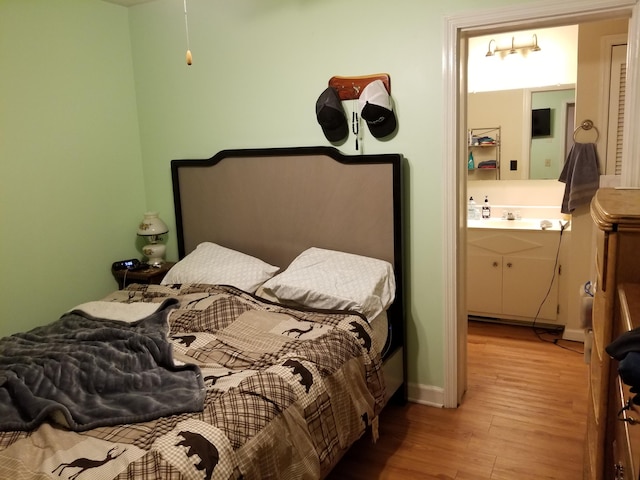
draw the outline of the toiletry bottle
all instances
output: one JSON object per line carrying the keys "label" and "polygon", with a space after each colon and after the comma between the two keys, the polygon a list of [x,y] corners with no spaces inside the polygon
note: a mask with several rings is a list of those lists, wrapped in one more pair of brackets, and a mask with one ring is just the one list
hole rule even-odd
{"label": "toiletry bottle", "polygon": [[490,218],[491,214],[491,211],[488,199],[488,196],[485,196],[485,199],[482,208],[482,219],[486,219]]}
{"label": "toiletry bottle", "polygon": [[473,170],[475,168],[475,164],[474,160],[473,153],[472,151],[469,152],[468,163],[468,168],[469,170]]}
{"label": "toiletry bottle", "polygon": [[475,220],[476,218],[476,203],[473,198],[472,196],[471,196],[468,203],[468,220]]}

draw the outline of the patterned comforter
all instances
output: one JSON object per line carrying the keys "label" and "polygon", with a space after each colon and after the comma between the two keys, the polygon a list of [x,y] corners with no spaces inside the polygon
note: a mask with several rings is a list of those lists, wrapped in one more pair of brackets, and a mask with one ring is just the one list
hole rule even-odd
{"label": "patterned comforter", "polygon": [[126,290],[115,292],[105,300],[117,302],[162,302],[169,297],[177,298],[181,304],[168,315],[175,361],[196,364],[200,367],[207,391],[202,412],[177,414],[141,423],[96,428],[82,432],[74,432],[52,423],[45,423],[31,432],[0,432],[0,478],[74,479],[287,479],[320,478],[327,474],[348,447],[361,436],[378,415],[384,400],[384,388],[379,351],[367,322],[357,314],[296,309],[264,301],[232,287],[204,285],[132,285]]}

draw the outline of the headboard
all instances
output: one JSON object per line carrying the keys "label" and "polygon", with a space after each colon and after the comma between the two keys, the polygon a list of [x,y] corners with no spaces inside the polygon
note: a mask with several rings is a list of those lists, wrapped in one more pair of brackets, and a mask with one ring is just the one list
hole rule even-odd
{"label": "headboard", "polygon": [[[204,241],[210,241],[256,257],[284,269],[299,253],[312,246],[358,254],[388,261],[394,266],[397,287],[396,301],[388,313],[404,324],[403,294],[402,155],[392,154],[345,156],[333,147],[296,147],[287,148],[224,150],[208,159],[188,160],[173,160],[171,164],[179,257],[183,257]],[[403,325],[394,334],[397,342],[399,333],[403,334]]]}

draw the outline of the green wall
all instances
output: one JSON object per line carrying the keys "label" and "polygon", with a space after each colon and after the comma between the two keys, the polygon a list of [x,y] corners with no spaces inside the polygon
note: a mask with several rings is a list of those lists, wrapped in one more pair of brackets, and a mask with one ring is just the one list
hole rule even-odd
{"label": "green wall", "polygon": [[100,298],[118,287],[109,272],[113,260],[140,255],[135,248],[137,224],[145,209],[145,202],[127,9],[100,1],[74,0],[0,0],[0,199],[0,304],[0,336],[13,333],[55,320],[66,310],[88,300]]}
{"label": "green wall", "polygon": [[[0,80],[3,102],[0,112],[2,179],[2,299],[5,306],[0,333],[7,333],[53,319],[49,314],[99,296],[115,286],[107,270],[112,260],[139,255],[135,249],[135,226],[145,208],[158,210],[171,229],[167,255],[175,259],[176,248],[169,164],[173,158],[208,158],[221,149],[328,144],[315,120],[315,101],[333,75],[360,75],[384,72],[389,74],[400,128],[393,140],[377,141],[365,130],[365,153],[402,153],[406,158],[406,207],[408,348],[410,381],[427,386],[443,387],[443,354],[442,137],[443,102],[442,57],[444,17],[464,11],[485,12],[489,8],[531,1],[488,0],[480,6],[475,0],[399,0],[393,3],[371,0],[189,0],[189,32],[194,64],[186,67],[183,1],[158,0],[127,9],[97,0],[0,0],[0,52],[3,68]],[[353,136],[339,149],[355,155]],[[34,214],[45,211],[45,225],[34,219]]]}
{"label": "green wall", "polygon": [[[376,140],[365,130],[364,149],[366,153],[402,153],[406,158],[407,298],[410,381],[424,385],[444,386],[443,349],[442,178],[442,129],[443,107],[442,56],[444,17],[460,11],[477,10],[516,2],[490,0],[479,6],[474,0],[438,1],[399,0],[392,3],[380,0],[188,0],[190,45],[193,55],[193,66],[185,64],[186,39],[182,1],[159,0],[130,8],[132,46],[139,110],[143,165],[148,201],[163,212],[173,212],[169,165],[172,158],[208,158],[221,149],[282,146],[329,145],[315,119],[315,101],[333,75],[361,75],[384,72],[391,76],[391,88],[399,124],[398,134],[389,141]],[[340,148],[345,153],[356,154],[353,134]],[[169,255],[176,255],[175,238],[169,245]],[[353,103],[345,102],[349,118]]]}

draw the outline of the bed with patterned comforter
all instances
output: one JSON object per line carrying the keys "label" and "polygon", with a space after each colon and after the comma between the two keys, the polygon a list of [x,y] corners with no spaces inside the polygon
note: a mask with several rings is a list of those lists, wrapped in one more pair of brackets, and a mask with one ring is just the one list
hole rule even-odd
{"label": "bed with patterned comforter", "polygon": [[[384,403],[384,384],[381,367],[380,350],[365,318],[351,312],[333,312],[291,308],[269,302],[232,287],[204,285],[133,285],[126,290],[114,292],[100,304],[166,304],[167,298],[177,298],[180,304],[168,313],[169,338],[173,345],[173,360],[176,366],[195,364],[199,370],[198,380],[206,389],[203,410],[190,413],[179,413],[139,422],[72,431],[52,417],[32,431],[0,431],[0,478],[77,479],[287,479],[320,478],[326,475],[348,447],[373,424]],[[99,309],[90,313],[100,318]]]}

